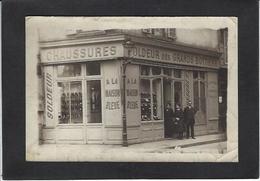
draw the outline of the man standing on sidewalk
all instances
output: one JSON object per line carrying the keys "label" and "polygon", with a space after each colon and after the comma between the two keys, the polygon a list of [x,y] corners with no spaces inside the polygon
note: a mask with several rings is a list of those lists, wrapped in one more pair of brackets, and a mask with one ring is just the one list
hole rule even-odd
{"label": "man standing on sidewalk", "polygon": [[191,100],[190,102],[189,100],[188,105],[184,110],[184,119],[186,126],[186,138],[188,139],[190,136],[190,129],[191,131],[191,136],[194,140],[195,139],[194,135],[194,131],[195,117],[196,111],[192,106]]}
{"label": "man standing on sidewalk", "polygon": [[165,113],[164,112],[165,122],[164,126],[165,128],[165,137],[168,138],[172,137],[173,135],[173,113],[174,115],[173,110],[171,107],[171,105],[169,102],[166,106]]}

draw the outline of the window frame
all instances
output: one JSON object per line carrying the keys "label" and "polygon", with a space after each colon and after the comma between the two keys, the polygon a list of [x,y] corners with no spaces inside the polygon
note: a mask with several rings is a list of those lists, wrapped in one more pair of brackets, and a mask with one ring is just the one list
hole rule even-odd
{"label": "window frame", "polygon": [[[87,68],[86,66],[88,62],[84,62],[82,63],[69,63],[69,65],[80,64],[81,66],[81,74],[80,76],[70,77],[58,77],[58,66],[61,65],[65,65],[67,64],[63,64],[53,65],[54,69],[54,76],[55,94],[57,97],[57,91],[56,91],[58,87],[58,82],[63,82],[61,83],[68,82],[72,82],[79,81],[81,82],[82,94],[82,119],[83,117],[82,123],[71,123],[73,122],[67,123],[59,123],[59,121],[57,113],[55,113],[56,126],[72,126],[95,125],[102,125],[103,123],[103,104],[102,100],[103,94],[103,86],[102,77],[103,79],[102,72],[102,65],[100,62],[100,75],[87,75]],[[87,121],[88,117],[87,112],[87,99],[86,101],[87,95],[87,81],[91,81],[92,80],[98,80],[100,81],[101,95],[101,114],[102,118],[101,119],[101,123],[90,123]],[[57,107],[57,103],[55,103],[55,107]]]}
{"label": "window frame", "polygon": [[[150,66],[144,65],[140,65],[140,69],[141,71],[141,67],[144,66],[148,68],[149,74],[147,75],[142,75],[140,70],[139,83],[140,81],[139,85],[140,85],[142,80],[149,80],[150,86],[150,93],[151,101],[150,99],[151,105],[150,104],[151,112],[151,116],[150,114],[151,120],[142,120],[142,112],[141,115],[141,123],[148,122],[157,121],[155,122],[163,120],[164,113],[163,112],[163,98],[162,100],[163,94],[163,76],[164,78],[163,71],[163,67]],[[155,79],[160,79],[161,93],[161,108],[161,118],[157,120],[154,119],[154,114],[153,109],[154,105],[153,96],[153,80],[157,80]],[[160,74],[156,75],[153,75],[152,68],[160,68]],[[140,102],[142,98],[141,95],[141,87],[140,89]],[[141,110],[141,107],[140,108]]]}
{"label": "window frame", "polygon": [[176,38],[176,28],[167,28],[166,31],[166,37],[169,39],[175,40]]}
{"label": "window frame", "polygon": [[[198,76],[199,77],[195,78],[195,80],[193,76],[193,87],[194,87],[194,83],[197,82],[198,86],[198,107],[199,109],[195,111],[199,111],[203,112],[202,105],[201,106],[201,102],[204,98],[205,104],[205,115],[206,117],[205,122],[198,122],[198,124],[206,124],[207,120],[207,72],[205,71],[199,71],[195,70],[197,71],[192,71],[194,72],[192,73],[197,72]],[[204,92],[205,94],[203,98],[201,96],[201,81],[204,85]],[[193,104],[195,104],[194,98],[195,100],[194,92],[194,88],[193,89]],[[204,75],[204,78],[201,78],[201,73],[205,74]]]}

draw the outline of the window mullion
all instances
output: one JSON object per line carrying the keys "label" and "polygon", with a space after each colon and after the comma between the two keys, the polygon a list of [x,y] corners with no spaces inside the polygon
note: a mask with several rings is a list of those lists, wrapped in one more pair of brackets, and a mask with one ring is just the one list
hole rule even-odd
{"label": "window mullion", "polygon": [[70,125],[72,123],[71,118],[71,114],[72,116],[71,111],[71,82],[69,82],[69,104],[70,118]]}
{"label": "window mullion", "polygon": [[153,114],[154,116],[153,109],[153,79],[148,80],[150,81],[150,91],[151,103],[151,107],[150,105],[151,111],[151,120],[153,120]]}
{"label": "window mullion", "polygon": [[200,85],[201,80],[199,78],[198,81],[198,96],[199,102],[198,100],[199,106],[198,105],[199,109],[200,111],[201,109],[201,83]]}

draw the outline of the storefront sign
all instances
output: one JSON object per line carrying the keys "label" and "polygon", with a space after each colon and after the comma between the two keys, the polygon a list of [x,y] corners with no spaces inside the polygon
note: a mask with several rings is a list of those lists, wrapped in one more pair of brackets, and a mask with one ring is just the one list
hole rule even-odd
{"label": "storefront sign", "polygon": [[41,58],[43,63],[49,63],[62,62],[80,60],[88,60],[103,59],[117,57],[122,56],[123,52],[122,45],[121,46],[117,44],[104,44],[102,45],[95,45],[97,46],[92,45],[76,47],[75,46],[63,48],[61,48],[43,49],[41,52]]}
{"label": "storefront sign", "polygon": [[214,68],[218,68],[219,64],[219,60],[216,58],[211,57],[202,55],[198,55],[189,53],[182,52],[169,50],[154,48],[150,48],[142,46],[137,46],[132,49],[132,57],[137,58],[143,59],[152,60],[163,62],[178,64],[205,67]]}
{"label": "storefront sign", "polygon": [[139,77],[139,67],[140,66],[131,64],[127,66],[126,73],[126,104],[127,122],[128,120],[127,125],[138,125],[140,124],[141,112],[140,100]]}
{"label": "storefront sign", "polygon": [[52,126],[54,123],[54,97],[53,90],[54,92],[53,79],[53,67],[46,67],[45,70],[44,74],[45,82],[44,84],[45,88],[45,110],[46,126]]}
{"label": "storefront sign", "polygon": [[[107,78],[106,81],[106,85],[105,96],[107,101],[106,101],[105,106],[106,104],[105,108],[108,110],[111,110],[120,109],[120,102],[119,100],[115,100],[119,98],[120,98],[121,92],[122,91],[118,88],[119,89],[108,89],[109,87],[118,85],[118,79],[116,78]],[[117,98],[113,100],[113,99],[110,98]]]}

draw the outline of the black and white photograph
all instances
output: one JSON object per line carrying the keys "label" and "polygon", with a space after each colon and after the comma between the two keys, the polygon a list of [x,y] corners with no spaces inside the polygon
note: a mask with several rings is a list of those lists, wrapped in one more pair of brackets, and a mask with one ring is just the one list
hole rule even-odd
{"label": "black and white photograph", "polygon": [[86,17],[26,16],[25,21],[25,31],[26,101],[26,161],[116,162],[239,162],[238,149],[238,74],[237,31],[238,19],[234,17]]}

